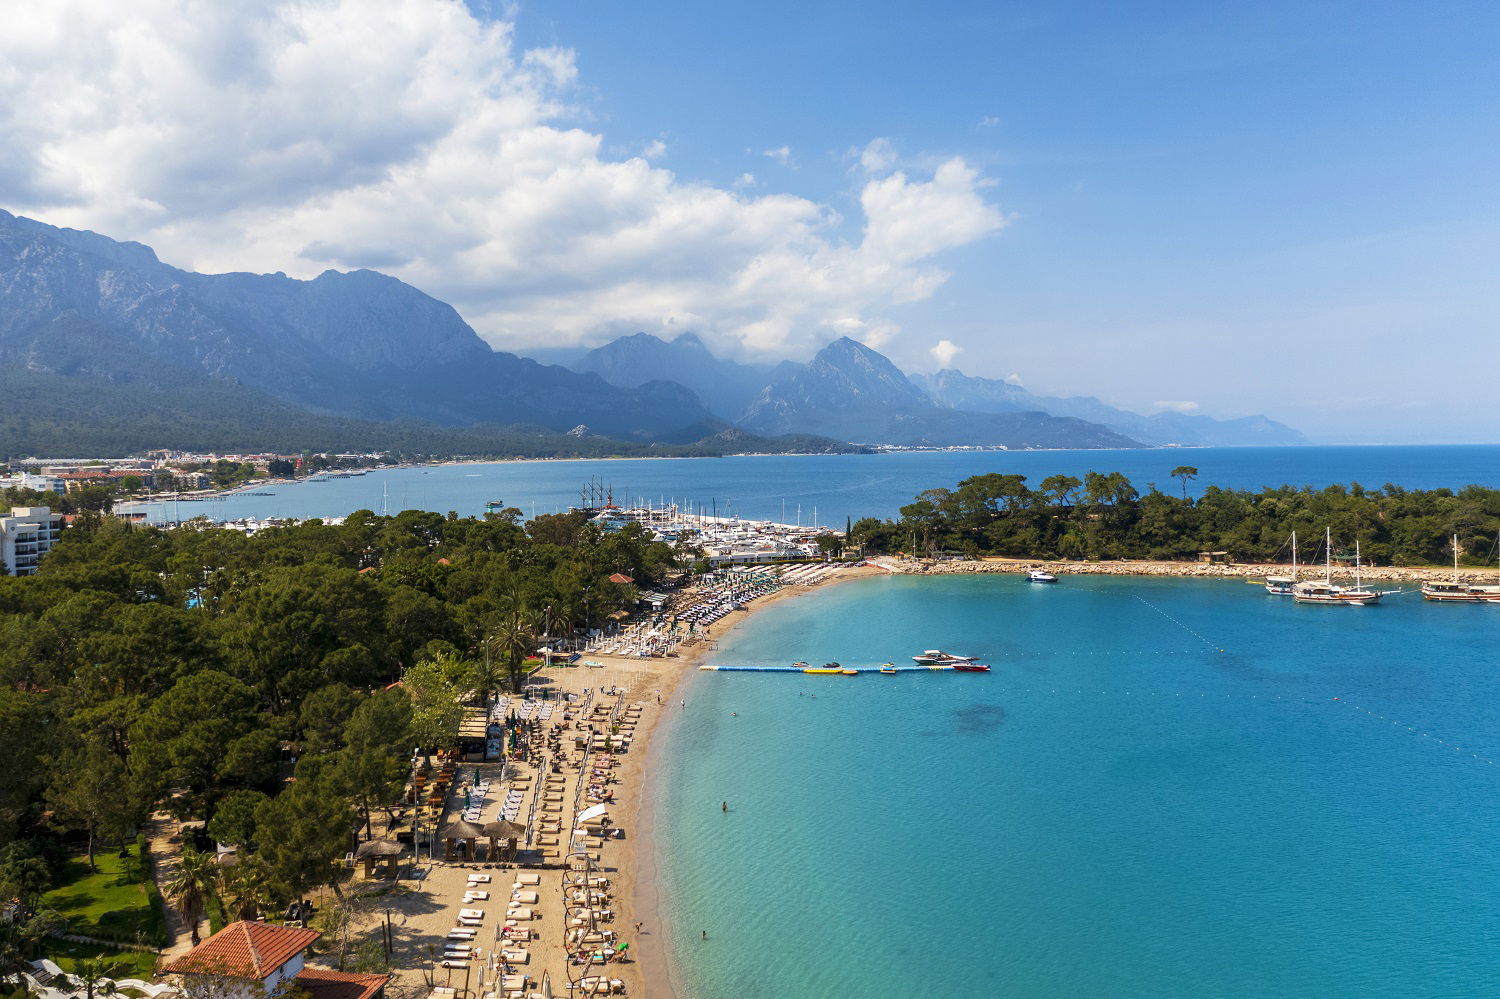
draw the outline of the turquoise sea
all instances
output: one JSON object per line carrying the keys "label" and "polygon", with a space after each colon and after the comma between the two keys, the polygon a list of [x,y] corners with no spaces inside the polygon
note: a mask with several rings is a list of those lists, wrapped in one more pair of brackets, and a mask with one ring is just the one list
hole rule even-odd
{"label": "turquoise sea", "polygon": [[727,515],[842,526],[846,517],[892,517],[922,489],[950,486],[970,475],[999,471],[1026,475],[1033,486],[1051,474],[1121,471],[1143,492],[1151,482],[1174,493],[1179,487],[1168,472],[1183,463],[1201,469],[1193,491],[1212,485],[1235,489],[1359,482],[1372,488],[1392,481],[1408,488],[1460,487],[1472,483],[1500,485],[1500,445],[1356,446],[1004,452],[907,452],[894,454],[561,461],[521,461],[389,469],[351,478],[329,478],[267,486],[212,501],[143,504],[153,520],[336,517],[361,509],[395,512],[410,508],[478,516],[490,500],[502,500],[530,515],[559,511],[580,503],[579,489],[592,478],[612,488],[616,502],[670,502]]}
{"label": "turquoise sea", "polygon": [[1500,985],[1500,607],[1430,605],[1411,593],[1365,609],[1298,606],[1240,582],[1075,576],[1054,587],[1029,587],[1015,577],[878,578],[840,584],[767,607],[729,635],[715,661],[776,664],[795,660],[877,663],[933,647],[986,656],[992,673],[835,676],[697,673],[676,720],[662,730],[662,768],[654,795],[657,865],[677,994],[691,999],[853,997],[1496,996]]}

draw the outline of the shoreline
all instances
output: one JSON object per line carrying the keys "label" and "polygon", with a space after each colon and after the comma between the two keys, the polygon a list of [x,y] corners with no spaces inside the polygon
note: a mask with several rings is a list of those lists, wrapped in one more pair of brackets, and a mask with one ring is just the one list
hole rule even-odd
{"label": "shoreline", "polygon": [[[622,819],[634,830],[633,845],[628,851],[624,867],[631,889],[621,892],[622,926],[644,921],[651,945],[640,946],[641,957],[634,962],[635,995],[660,999],[676,999],[679,974],[668,945],[671,916],[659,887],[657,794],[665,750],[671,735],[670,713],[655,712],[644,735],[644,751],[634,795],[628,799]],[[795,598],[840,582],[885,574],[885,570],[871,565],[852,565],[848,569],[806,585],[789,585],[732,613],[714,625],[706,640],[678,657],[680,671],[663,706],[669,707],[671,699],[681,700],[699,672],[698,667],[716,651],[717,643],[757,612],[779,601]]]}
{"label": "shoreline", "polygon": [[[981,560],[916,560],[873,555],[867,562],[880,566],[893,574],[912,575],[983,574],[1021,574],[1034,567],[1059,575],[1094,575],[1193,578],[1245,578],[1288,574],[1292,568],[1286,563],[1209,563],[1157,560],[1125,560],[1106,562],[1085,562],[999,557]],[[1452,567],[1363,566],[1360,571],[1361,579],[1401,582],[1451,581],[1455,574]],[[1458,580],[1471,583],[1498,582],[1495,568],[1466,568],[1458,569]],[[1315,579],[1323,576],[1317,565],[1298,565],[1298,579]],[[1340,579],[1353,578],[1352,567],[1343,567],[1333,576]]]}

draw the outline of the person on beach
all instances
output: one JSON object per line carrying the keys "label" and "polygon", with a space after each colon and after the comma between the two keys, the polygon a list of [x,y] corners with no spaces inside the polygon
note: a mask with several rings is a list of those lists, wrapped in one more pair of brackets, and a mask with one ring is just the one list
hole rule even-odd
{"label": "person on beach", "polygon": [[723,801],[721,804],[721,811],[727,814],[727,801]]}
{"label": "person on beach", "polygon": [[707,937],[706,932],[706,930],[702,930],[704,931],[701,931],[701,939],[706,941]]}

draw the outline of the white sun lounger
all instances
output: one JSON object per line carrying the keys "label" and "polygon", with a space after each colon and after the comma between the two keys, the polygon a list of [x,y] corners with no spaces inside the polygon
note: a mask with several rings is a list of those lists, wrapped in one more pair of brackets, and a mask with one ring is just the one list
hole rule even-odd
{"label": "white sun lounger", "polygon": [[512,895],[512,901],[518,903],[529,905],[536,905],[539,901],[539,896],[538,892],[529,890],[515,890]]}
{"label": "white sun lounger", "polygon": [[486,884],[492,882],[492,876],[488,874],[470,873],[467,880],[471,884]]}
{"label": "white sun lounger", "polygon": [[465,892],[463,902],[488,901],[490,893],[484,890],[471,890]]}
{"label": "white sun lounger", "polygon": [[534,873],[523,873],[517,876],[516,886],[526,886],[530,887],[539,886],[541,882],[541,878],[540,874]]}
{"label": "white sun lounger", "polygon": [[461,918],[474,919],[482,920],[486,913],[481,909],[460,909],[459,914]]}

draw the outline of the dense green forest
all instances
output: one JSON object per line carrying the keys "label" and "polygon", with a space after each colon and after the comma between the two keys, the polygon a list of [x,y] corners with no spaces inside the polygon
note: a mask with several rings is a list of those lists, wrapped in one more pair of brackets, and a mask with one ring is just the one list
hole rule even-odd
{"label": "dense green forest", "polygon": [[155,808],[206,822],[212,838],[240,846],[241,862],[223,871],[189,853],[183,869],[204,883],[183,885],[177,905],[221,905],[229,917],[291,900],[335,879],[353,831],[400,797],[412,748],[453,745],[462,705],[523,682],[527,656],[545,636],[565,636],[635,602],[635,587],[608,581],[622,572],[646,587],[676,572],[682,552],[649,538],[636,526],[604,535],[581,514],[548,515],[522,524],[518,510],[480,519],[411,511],[387,519],[362,510],[337,526],[316,521],[246,534],[206,526],[168,531],[130,525],[97,512],[83,512],[33,576],[0,578],[0,897],[22,900],[22,920],[0,926],[0,980],[60,922],[43,899],[77,852],[114,854]]}
{"label": "dense green forest", "polygon": [[1299,532],[1301,559],[1314,559],[1327,527],[1332,529],[1335,554],[1352,553],[1357,539],[1364,559],[1383,565],[1433,565],[1452,561],[1451,536],[1456,532],[1465,565],[1493,564],[1500,525],[1500,490],[1471,485],[1461,489],[1409,490],[1392,484],[1369,490],[1356,483],[1316,489],[1285,486],[1254,492],[1208,486],[1197,499],[1187,497],[1185,486],[1197,471],[1184,465],[1170,473],[1183,481],[1182,497],[1149,486],[1144,495],[1121,473],[1088,473],[1083,479],[1055,474],[1031,488],[1022,475],[993,473],[964,479],[954,488],[927,489],[900,510],[900,520],[861,519],[852,526],[851,541],[869,552],[961,553],[968,556],[995,555],[1028,558],[1105,559],[1191,559],[1200,551],[1225,551],[1236,561],[1288,561],[1290,532]]}
{"label": "dense green forest", "polygon": [[716,425],[685,428],[680,441],[656,443],[617,440],[594,435],[575,436],[539,427],[485,425],[448,428],[418,421],[384,422],[326,416],[283,403],[230,381],[201,379],[165,387],[148,383],[81,382],[61,375],[0,373],[0,456],[119,457],[161,447],[200,452],[383,452],[404,460],[463,455],[476,457],[577,458],[675,456],[711,456],[747,451],[761,453],[845,453],[866,449],[810,435],[764,438]]}

